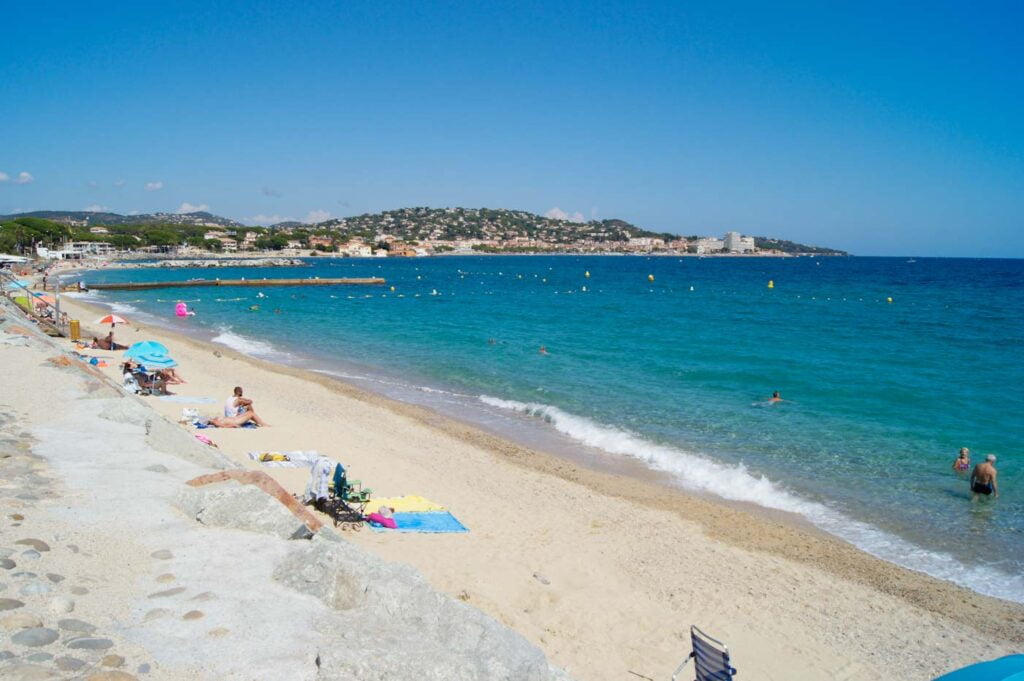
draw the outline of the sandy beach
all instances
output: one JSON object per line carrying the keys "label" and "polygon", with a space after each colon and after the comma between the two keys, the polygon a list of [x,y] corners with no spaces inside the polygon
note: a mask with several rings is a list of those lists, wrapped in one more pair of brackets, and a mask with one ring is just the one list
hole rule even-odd
{"label": "sandy beach", "polygon": [[[211,398],[215,402],[198,408],[202,415],[215,416],[234,385],[241,385],[270,427],[255,429],[208,429],[202,432],[219,445],[219,452],[246,468],[259,469],[246,452],[276,450],[316,450],[340,461],[382,497],[417,493],[445,506],[471,530],[468,534],[424,535],[346,531],[343,538],[381,558],[415,567],[437,590],[483,611],[539,647],[551,662],[578,679],[667,679],[689,650],[688,628],[693,623],[728,643],[743,679],[928,679],[959,666],[1019,650],[1024,642],[1024,606],[987,597],[878,560],[844,543],[789,522],[690,496],[648,481],[607,473],[528,449],[424,409],[397,403],[314,373],[271,364],[151,326],[134,324],[116,329],[118,343],[158,339],[170,348],[187,383],[171,388],[176,395]],[[62,297],[62,309],[84,322],[86,338],[103,333],[88,322],[100,316],[100,308]],[[309,474],[305,469],[263,469],[290,492],[301,493]],[[4,391],[2,402],[38,424],[40,408],[26,409],[21,396]],[[183,405],[149,397],[144,402],[171,420],[178,420]],[[16,377],[16,358],[3,348],[0,363],[5,387]],[[116,380],[118,352],[86,351],[108,362],[103,372]]]}

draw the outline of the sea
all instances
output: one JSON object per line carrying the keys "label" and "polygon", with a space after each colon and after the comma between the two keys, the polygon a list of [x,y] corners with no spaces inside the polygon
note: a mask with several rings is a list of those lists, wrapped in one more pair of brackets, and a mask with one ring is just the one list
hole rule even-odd
{"label": "sea", "polygon": [[[605,468],[647,472],[663,484],[813,525],[885,560],[1000,598],[1024,603],[1024,260],[839,257],[733,258],[614,256],[453,256],[425,258],[309,258],[307,267],[107,270],[80,275],[86,283],[150,280],[383,277],[387,284],[374,286],[230,287],[91,292],[86,296],[130,318],[157,324],[264,359],[303,367],[406,402],[422,405],[525,444]],[[972,501],[965,476],[951,469],[960,446],[970,448],[975,463],[991,452],[998,456],[1000,497]],[[180,319],[173,313],[177,301],[184,301],[196,315]],[[775,390],[784,401],[768,402]]]}

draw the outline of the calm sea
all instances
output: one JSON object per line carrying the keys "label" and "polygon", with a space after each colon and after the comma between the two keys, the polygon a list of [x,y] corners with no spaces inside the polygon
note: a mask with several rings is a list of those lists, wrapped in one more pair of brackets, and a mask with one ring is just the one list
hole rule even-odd
{"label": "calm sea", "polygon": [[[86,281],[222,278],[384,276],[385,287],[209,288],[91,294],[127,315],[134,314],[248,353],[329,373],[400,399],[421,403],[541,447],[588,456],[638,461],[682,488],[794,513],[880,557],[999,597],[1024,600],[1024,260],[840,258],[740,259],[533,256],[402,259],[311,259],[312,267],[279,269],[141,270],[87,274]],[[950,470],[960,446],[968,446],[975,460],[990,452],[999,455],[1001,498],[971,503],[965,479]],[[177,299],[188,301],[197,316],[179,321],[172,310]],[[785,402],[769,406],[771,391],[780,390]]]}

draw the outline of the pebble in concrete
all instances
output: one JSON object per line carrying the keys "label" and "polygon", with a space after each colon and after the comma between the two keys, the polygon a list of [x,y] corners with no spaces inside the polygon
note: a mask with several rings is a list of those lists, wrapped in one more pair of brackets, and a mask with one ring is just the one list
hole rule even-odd
{"label": "pebble in concrete", "polygon": [[152,593],[147,596],[147,598],[151,599],[168,597],[183,593],[187,589],[184,587],[175,587],[167,590]]}
{"label": "pebble in concrete", "polygon": [[166,560],[173,558],[173,554],[170,550],[162,549],[163,550],[158,550],[151,553],[151,557],[155,559]]}
{"label": "pebble in concrete", "polygon": [[63,630],[79,632],[90,634],[96,630],[95,626],[81,620],[70,618],[66,619],[62,619],[58,621],[58,627]]}
{"label": "pebble in concrete", "polygon": [[77,671],[86,665],[86,663],[80,659],[68,656],[62,656],[54,660],[55,666],[62,671]]}
{"label": "pebble in concrete", "polygon": [[56,614],[67,614],[72,612],[75,607],[75,601],[69,598],[61,596],[52,598],[49,604],[50,611]]}
{"label": "pebble in concrete", "polygon": [[150,664],[144,663],[137,668],[137,672],[141,674],[145,674],[149,672],[151,668]]}
{"label": "pebble in concrete", "polygon": [[30,546],[37,551],[42,552],[50,551],[50,546],[45,542],[41,540],[33,538],[27,538],[16,541],[15,544]]}
{"label": "pebble in concrete", "polygon": [[144,617],[144,621],[147,622],[157,619],[169,616],[172,612],[170,610],[162,608],[157,608],[149,611]]}
{"label": "pebble in concrete", "polygon": [[160,574],[155,580],[160,583],[167,583],[175,581],[176,577],[172,574],[168,573]]}
{"label": "pebble in concrete", "polygon": [[2,558],[0,561],[0,568],[7,570],[13,569],[16,565],[15,561],[8,558]]}
{"label": "pebble in concrete", "polygon": [[228,635],[231,631],[228,629],[223,627],[219,627],[209,630],[207,633],[207,635],[213,638],[221,638]]}
{"label": "pebble in concrete", "polygon": [[72,594],[82,596],[80,595],[85,595],[89,593],[88,589],[84,587],[77,586],[73,586],[70,590]]}
{"label": "pebble in concrete", "polygon": [[16,657],[12,652],[4,650],[5,651],[0,651],[0,661],[4,661],[11,658]]}
{"label": "pebble in concrete", "polygon": [[193,610],[186,613],[185,614],[182,619],[187,620],[195,620],[200,619],[204,617],[204,612],[197,610]]}
{"label": "pebble in concrete", "polygon": [[216,594],[209,592],[203,592],[189,599],[191,601],[201,601],[203,602],[213,600],[217,598]]}
{"label": "pebble in concrete", "polygon": [[21,630],[11,636],[11,642],[20,645],[31,647],[37,647],[47,645],[57,640],[59,636],[57,631],[48,628],[38,627]]}
{"label": "pebble in concrete", "polygon": [[26,657],[27,660],[33,662],[45,662],[50,660],[54,657],[52,654],[44,652],[40,652],[38,653],[34,653]]}
{"label": "pebble in concrete", "polygon": [[46,576],[50,581],[54,583],[58,583],[64,580],[65,578],[64,576],[54,573],[47,573]]}
{"label": "pebble in concrete", "polygon": [[145,467],[144,471],[145,470],[153,472],[161,473],[165,473],[169,472],[169,469],[161,464],[155,464],[150,466]]}
{"label": "pebble in concrete", "polygon": [[29,549],[22,552],[21,555],[24,558],[32,560],[37,560],[41,558],[41,553],[34,549]]}
{"label": "pebble in concrete", "polygon": [[46,594],[53,590],[49,584],[37,581],[32,581],[22,586],[19,591],[21,595],[30,596]]}
{"label": "pebble in concrete", "polygon": [[116,670],[112,670],[92,674],[86,678],[86,681],[137,681],[137,677],[128,673]]}
{"label": "pebble in concrete", "polygon": [[114,654],[110,654],[103,657],[99,662],[102,666],[115,668],[123,666],[125,662],[125,658],[119,655]]}
{"label": "pebble in concrete", "polygon": [[7,631],[14,631],[29,628],[42,627],[43,622],[39,617],[27,612],[19,612],[0,619],[0,627]]}
{"label": "pebble in concrete", "polygon": [[15,599],[0,598],[0,611],[13,610],[24,606],[24,603],[22,601]]}
{"label": "pebble in concrete", "polygon": [[67,642],[66,647],[73,649],[98,650],[106,650],[113,646],[113,642],[109,639],[84,637],[73,639]]}

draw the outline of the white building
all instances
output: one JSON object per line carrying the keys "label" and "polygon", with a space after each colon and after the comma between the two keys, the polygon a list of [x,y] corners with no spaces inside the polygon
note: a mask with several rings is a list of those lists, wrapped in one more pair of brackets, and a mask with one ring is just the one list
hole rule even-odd
{"label": "white building", "polygon": [[724,248],[728,251],[732,253],[753,252],[755,249],[753,237],[745,237],[734,231],[726,232],[724,243]]}
{"label": "white building", "polygon": [[704,254],[722,251],[725,247],[725,243],[723,240],[711,237],[707,237],[696,240],[695,245],[698,254]]}

